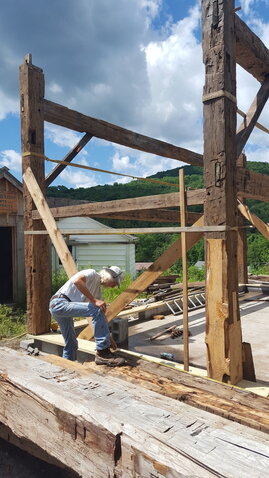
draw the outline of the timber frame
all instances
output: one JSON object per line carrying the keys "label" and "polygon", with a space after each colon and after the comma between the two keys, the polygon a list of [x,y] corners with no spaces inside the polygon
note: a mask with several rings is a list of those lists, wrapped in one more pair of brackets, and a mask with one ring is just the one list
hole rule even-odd
{"label": "timber frame", "polygon": [[[55,223],[55,219],[73,215],[100,218],[130,219],[164,222],[179,221],[180,194],[176,193],[54,208],[50,210],[45,199],[45,190],[93,136],[161,156],[204,167],[205,189],[186,192],[186,205],[204,204],[204,217],[187,211],[186,222],[194,225],[194,230],[184,227],[185,243],[184,249],[188,250],[205,234],[207,275],[206,290],[206,340],[208,355],[208,376],[217,380],[234,384],[243,378],[243,359],[241,326],[238,303],[238,283],[246,284],[246,231],[241,228],[242,220],[238,212],[237,196],[240,200],[240,212],[252,222],[265,236],[269,236],[268,227],[252,215],[242,203],[245,198],[269,201],[269,176],[247,171],[242,153],[245,145],[269,96],[269,51],[261,41],[245,24],[235,12],[234,0],[202,0],[203,61],[205,65],[204,108],[204,155],[145,136],[104,121],[87,116],[50,101],[44,98],[45,79],[42,70],[32,64],[31,55],[27,55],[20,69],[22,156],[25,214],[25,254],[28,324],[28,331],[33,334],[40,334],[50,331],[48,308],[50,296],[50,239],[54,245],[69,276],[76,272],[76,267],[63,238]],[[45,177],[44,160],[44,120],[85,134],[83,138],[63,159],[64,163],[57,165],[49,175]],[[108,308],[107,319],[111,320],[137,295],[144,290],[183,254],[180,238],[140,276]],[[240,127],[236,132],[236,62],[253,75],[261,85]],[[33,234],[42,230],[48,234]]]}

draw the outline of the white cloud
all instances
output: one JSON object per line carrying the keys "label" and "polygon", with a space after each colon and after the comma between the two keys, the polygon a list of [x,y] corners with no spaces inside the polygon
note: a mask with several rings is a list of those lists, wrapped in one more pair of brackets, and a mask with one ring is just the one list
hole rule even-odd
{"label": "white cloud", "polygon": [[8,114],[13,113],[18,113],[19,106],[19,102],[18,99],[7,94],[1,89],[0,90],[0,120],[3,120]]}
{"label": "white cloud", "polygon": [[[82,136],[75,132],[71,130],[55,125],[47,123],[45,127],[45,132],[46,138],[53,142],[56,145],[62,147],[67,147],[71,149],[77,144]],[[80,154],[86,154],[85,150],[82,150]]]}
{"label": "white cloud", "polygon": [[94,174],[90,172],[89,173],[84,170],[77,170],[79,171],[74,170],[74,168],[68,170],[66,169],[60,174],[59,178],[60,178],[67,182],[71,187],[78,188],[82,187],[85,188],[96,186],[98,183]]}
{"label": "white cloud", "polygon": [[170,33],[167,38],[159,41],[151,41],[144,49],[146,57],[150,95],[150,101],[145,106],[143,112],[147,131],[154,136],[190,149],[200,148],[202,144],[202,127],[201,123],[202,103],[203,70],[201,44],[195,36],[195,32],[199,25],[200,13],[198,6],[190,10],[190,15],[172,26]]}
{"label": "white cloud", "polygon": [[113,156],[112,160],[112,164],[115,172],[124,173],[128,174],[130,171],[131,170],[135,168],[135,165],[130,162],[130,160],[129,156],[121,156],[118,151]]}
{"label": "white cloud", "polygon": [[247,15],[251,14],[250,13],[250,10],[253,5],[254,5],[255,1],[256,0],[241,0],[241,5],[243,12]]}
{"label": "white cloud", "polygon": [[22,159],[21,154],[20,154],[14,150],[4,150],[0,152],[0,163],[1,167],[5,166],[9,168],[10,170],[21,173],[22,169]]}

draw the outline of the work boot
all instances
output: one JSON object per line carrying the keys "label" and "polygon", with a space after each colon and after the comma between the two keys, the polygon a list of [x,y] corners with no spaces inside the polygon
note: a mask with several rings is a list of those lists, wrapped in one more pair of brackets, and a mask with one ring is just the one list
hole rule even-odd
{"label": "work boot", "polygon": [[98,365],[106,365],[110,367],[114,367],[124,365],[125,363],[125,359],[120,357],[115,356],[115,354],[111,353],[110,349],[108,348],[106,349],[98,350],[96,351],[95,362]]}

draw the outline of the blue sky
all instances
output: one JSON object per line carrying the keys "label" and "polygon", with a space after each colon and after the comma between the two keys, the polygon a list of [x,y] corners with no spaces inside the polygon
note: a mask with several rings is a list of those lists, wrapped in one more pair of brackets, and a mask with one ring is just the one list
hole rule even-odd
{"label": "blue sky", "polygon": [[[83,113],[198,152],[203,152],[201,95],[204,79],[201,47],[200,0],[106,0],[37,0],[13,0],[1,4],[0,31],[1,66],[0,87],[0,167],[6,166],[21,181],[20,131],[18,68],[27,52],[33,54],[33,63],[44,70],[46,88],[45,97]],[[145,176],[183,164],[176,161],[143,153],[93,138],[75,160],[83,164],[137,176]],[[262,39],[269,48],[269,0],[238,0],[235,6],[241,6],[240,16]],[[104,183],[123,182],[127,180],[116,176],[68,167],[52,184],[70,187],[88,187]],[[62,159],[82,135],[47,123],[45,129],[45,155],[55,159]],[[238,107],[246,112],[260,85],[249,75],[238,67]],[[255,128],[246,148],[248,160],[269,161],[269,136]],[[260,121],[269,129],[269,110],[267,106]],[[46,172],[50,171],[54,165],[46,162]]]}

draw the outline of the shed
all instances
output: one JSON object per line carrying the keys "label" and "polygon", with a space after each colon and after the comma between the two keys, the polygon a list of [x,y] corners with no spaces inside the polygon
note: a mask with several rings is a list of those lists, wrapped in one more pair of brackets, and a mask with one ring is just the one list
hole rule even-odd
{"label": "shed", "polygon": [[22,184],[10,173],[8,168],[4,166],[0,170],[0,236],[1,240],[0,255],[0,280],[1,284],[0,293],[0,303],[18,303],[24,301],[25,293],[24,252],[23,229],[23,203]]}
{"label": "shed", "polygon": [[[92,268],[99,270],[110,265],[117,265],[134,279],[136,273],[135,262],[135,245],[136,237],[128,235],[113,234],[113,229],[100,223],[97,221],[88,217],[71,217],[59,219],[56,223],[61,231],[76,231],[105,229],[112,234],[93,235],[80,235],[73,234],[67,236],[67,243],[70,251],[77,265],[78,269]],[[52,270],[55,272],[61,268],[61,263],[53,247],[52,260]]]}

